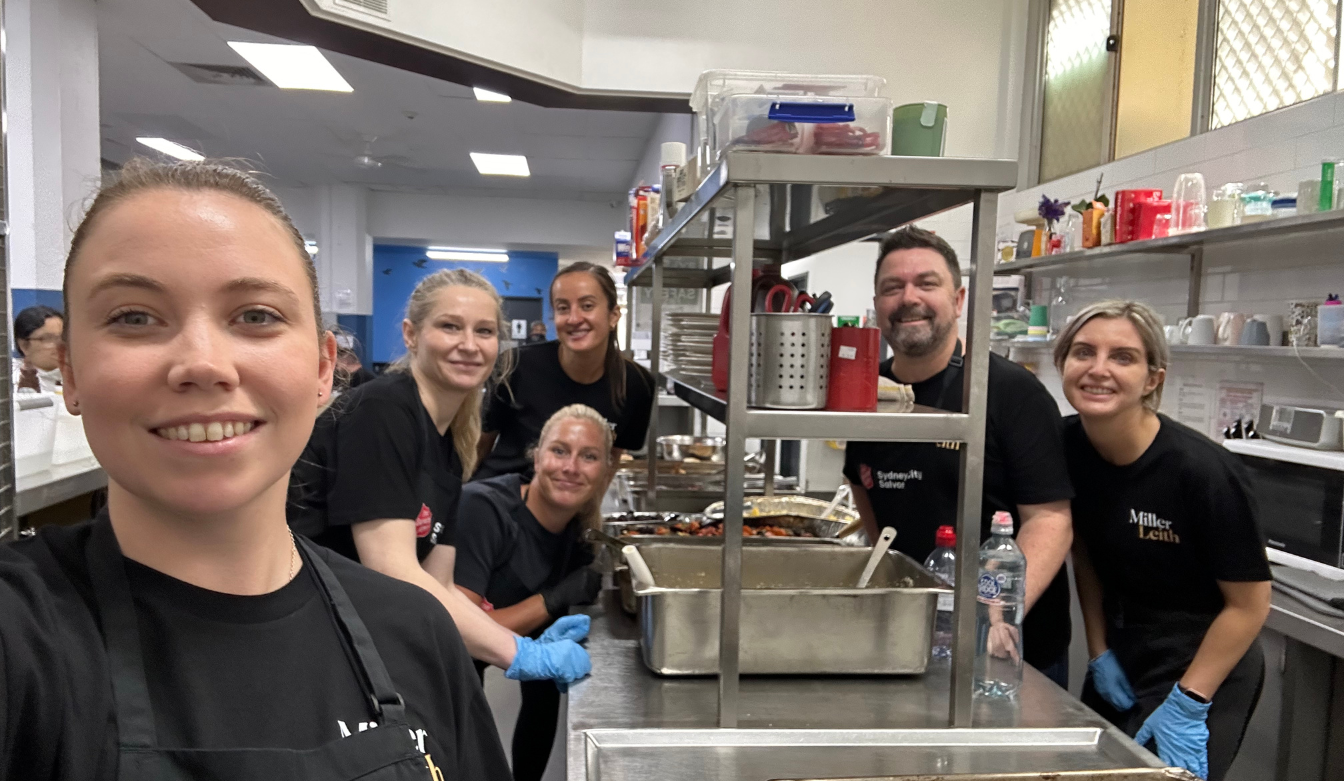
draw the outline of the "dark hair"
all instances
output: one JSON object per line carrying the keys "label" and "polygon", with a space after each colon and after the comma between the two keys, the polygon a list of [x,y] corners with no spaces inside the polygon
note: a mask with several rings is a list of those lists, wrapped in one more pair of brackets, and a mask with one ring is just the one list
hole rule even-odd
{"label": "dark hair", "polygon": [[83,245],[102,214],[120,202],[142,192],[162,189],[189,192],[213,191],[232,195],[258,206],[275,219],[292,243],[310,284],[316,328],[319,338],[324,332],[316,271],[301,235],[285,211],[281,201],[252,175],[224,161],[185,161],[161,163],[137,156],[127,162],[110,182],[104,184],[94,196],[73,236],[65,264],[62,293],[66,312],[63,320],[68,330],[70,304],[69,287],[70,272]]}
{"label": "dark hair", "polygon": [[889,232],[881,241],[874,278],[875,284],[884,259],[891,253],[895,251],[921,248],[935,251],[942,255],[952,276],[954,286],[960,286],[961,269],[955,252],[947,242],[933,232],[913,226],[908,226],[903,228]]}
{"label": "dark hair", "polygon": [[[605,373],[610,387],[613,406],[618,410],[623,407],[627,396],[625,363],[628,361],[619,348],[616,329],[609,331],[605,360]],[[616,285],[610,274],[605,268],[586,261],[579,261],[559,270],[552,281],[550,291],[552,306],[554,306],[554,285],[562,276],[578,273],[585,273],[597,281],[608,303],[608,312],[617,308],[618,302]]]}
{"label": "dark hair", "polygon": [[27,340],[36,331],[44,326],[47,320],[54,317],[64,320],[62,313],[49,306],[41,305],[35,305],[24,309],[18,313],[14,321],[13,331],[16,347],[19,340]]}

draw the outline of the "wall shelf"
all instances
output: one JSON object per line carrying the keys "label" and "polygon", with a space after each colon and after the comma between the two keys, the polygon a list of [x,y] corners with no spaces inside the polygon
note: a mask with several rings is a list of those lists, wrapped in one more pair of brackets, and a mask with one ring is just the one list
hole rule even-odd
{"label": "wall shelf", "polygon": [[[1173,356],[1188,356],[1194,358],[1233,358],[1239,360],[1282,360],[1337,361],[1344,360],[1344,348],[1320,347],[1218,345],[1198,345],[1172,344],[1168,346]],[[1055,345],[1053,340],[1044,341],[1019,339],[995,342],[996,346],[1005,344],[1013,350],[1028,350],[1051,351]]]}
{"label": "wall shelf", "polygon": [[1344,452],[1332,451],[1324,451],[1292,446],[1264,440],[1229,439],[1222,442],[1225,448],[1235,453],[1291,463],[1340,471],[1344,471]]}

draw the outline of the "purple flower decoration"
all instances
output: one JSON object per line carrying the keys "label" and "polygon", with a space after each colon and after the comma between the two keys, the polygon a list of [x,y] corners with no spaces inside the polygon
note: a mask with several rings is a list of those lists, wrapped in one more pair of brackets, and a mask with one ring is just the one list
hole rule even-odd
{"label": "purple flower decoration", "polygon": [[1056,200],[1052,200],[1047,196],[1043,195],[1038,206],[1038,214],[1052,227],[1058,220],[1064,216],[1067,206],[1064,202]]}

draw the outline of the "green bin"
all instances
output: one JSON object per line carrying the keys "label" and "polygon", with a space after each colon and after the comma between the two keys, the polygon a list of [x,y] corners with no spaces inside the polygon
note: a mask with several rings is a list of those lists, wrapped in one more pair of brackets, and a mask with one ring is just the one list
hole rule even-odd
{"label": "green bin", "polygon": [[943,156],[948,110],[946,105],[929,101],[898,106],[893,111],[891,155],[900,156]]}

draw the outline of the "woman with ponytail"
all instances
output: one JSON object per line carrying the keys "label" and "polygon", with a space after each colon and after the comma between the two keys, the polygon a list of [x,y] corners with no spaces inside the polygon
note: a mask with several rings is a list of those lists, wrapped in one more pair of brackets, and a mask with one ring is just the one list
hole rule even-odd
{"label": "woman with ponytail", "polygon": [[618,464],[621,453],[643,447],[654,400],[654,383],[649,372],[621,355],[615,331],[621,316],[615,284],[607,270],[589,262],[576,262],[559,271],[551,283],[550,294],[558,340],[516,348],[511,357],[515,367],[507,383],[497,384],[490,396],[479,446],[481,464],[474,476],[476,480],[515,472],[530,479],[534,467],[528,451],[539,442],[543,427],[555,412],[571,404],[583,404],[599,412],[612,426],[614,437],[611,464]]}
{"label": "woman with ponytail", "polygon": [[294,530],[381,573],[419,586],[438,598],[452,616],[473,658],[504,668],[508,677],[521,680],[555,679],[565,685],[587,674],[590,666],[586,652],[575,642],[587,634],[572,627],[577,621],[560,622],[538,640],[518,636],[498,624],[454,587],[456,517],[464,478],[476,465],[484,384],[496,370],[507,372],[509,353],[498,362],[503,302],[488,281],[472,271],[442,270],[422,280],[411,295],[402,327],[407,354],[382,376],[340,396],[319,417],[308,445],[292,472],[288,518]]}

